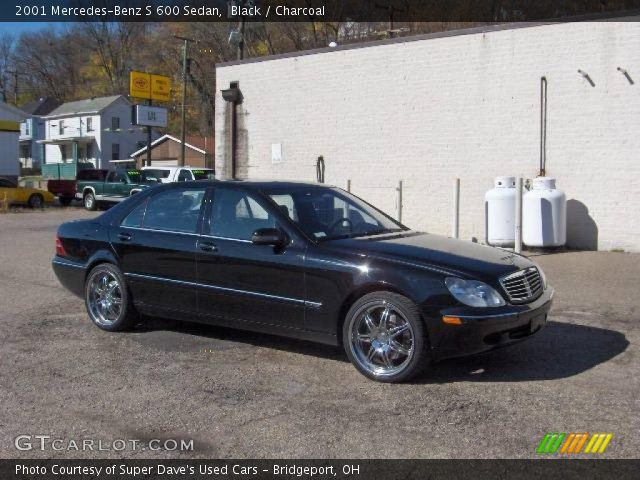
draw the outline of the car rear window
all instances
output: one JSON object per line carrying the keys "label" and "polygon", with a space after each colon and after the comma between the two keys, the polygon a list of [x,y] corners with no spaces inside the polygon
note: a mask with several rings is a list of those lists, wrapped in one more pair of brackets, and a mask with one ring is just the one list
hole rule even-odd
{"label": "car rear window", "polygon": [[144,169],[144,173],[145,171],[147,175],[157,178],[168,178],[170,174],[170,170],[164,169]]}
{"label": "car rear window", "polygon": [[102,181],[105,179],[107,172],[106,170],[94,169],[89,169],[85,170],[80,170],[77,175],[78,180],[98,181]]}

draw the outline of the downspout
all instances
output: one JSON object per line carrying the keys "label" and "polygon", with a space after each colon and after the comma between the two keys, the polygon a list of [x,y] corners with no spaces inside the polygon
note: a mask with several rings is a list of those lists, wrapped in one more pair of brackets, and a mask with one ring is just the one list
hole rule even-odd
{"label": "downspout", "polygon": [[237,118],[236,105],[242,103],[243,97],[241,91],[240,91],[238,82],[231,82],[229,88],[221,91],[222,96],[225,101],[229,102],[231,111],[230,120],[230,133],[229,131],[230,143],[231,179],[236,179],[237,163]]}
{"label": "downspout", "polygon": [[540,155],[539,176],[544,177],[546,174],[546,144],[547,122],[547,80],[545,76],[541,77],[540,104]]}

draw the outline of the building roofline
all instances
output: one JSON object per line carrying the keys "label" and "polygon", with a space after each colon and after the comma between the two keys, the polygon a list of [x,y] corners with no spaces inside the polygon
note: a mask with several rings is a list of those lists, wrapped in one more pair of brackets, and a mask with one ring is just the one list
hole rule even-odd
{"label": "building roofline", "polygon": [[[101,112],[113,104],[120,99],[124,99],[128,103],[132,103],[123,95],[117,95],[112,101],[105,105],[101,108],[92,110],[85,111],[71,112],[66,113],[41,115],[38,117],[45,119],[54,119],[58,118],[78,116],[92,114],[96,114]],[[77,101],[72,101],[70,102],[65,102],[59,105],[56,109],[61,107],[68,103],[73,103]],[[102,97],[95,97],[98,98],[104,98]],[[76,100],[79,101],[84,101],[82,100]]]}
{"label": "building roofline", "polygon": [[217,63],[214,67],[219,68],[304,56],[380,46],[460,36],[503,31],[566,23],[597,21],[640,21],[640,10],[635,10],[623,14],[616,12],[605,14],[593,14],[570,17],[562,20],[555,20],[532,22],[520,22],[489,25],[424,34],[378,40],[359,42],[331,47],[323,47],[307,50],[296,51],[279,54],[248,58],[243,60],[237,60]]}
{"label": "building roofline", "polygon": [[[181,140],[169,134],[165,134],[152,142],[150,146],[153,147],[169,139],[173,140],[180,144],[183,142]],[[195,146],[189,143],[185,139],[185,146],[206,155],[206,151]],[[133,158],[139,155],[147,150],[147,146],[145,146],[140,149],[132,153],[129,157]]]}

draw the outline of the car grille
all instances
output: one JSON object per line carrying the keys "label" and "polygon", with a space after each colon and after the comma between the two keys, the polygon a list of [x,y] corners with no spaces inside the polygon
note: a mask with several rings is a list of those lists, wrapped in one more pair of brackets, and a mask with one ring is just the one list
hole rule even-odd
{"label": "car grille", "polygon": [[543,289],[542,280],[539,272],[536,267],[531,267],[513,273],[501,278],[500,283],[507,294],[510,302],[516,304],[527,303],[536,299],[542,294]]}

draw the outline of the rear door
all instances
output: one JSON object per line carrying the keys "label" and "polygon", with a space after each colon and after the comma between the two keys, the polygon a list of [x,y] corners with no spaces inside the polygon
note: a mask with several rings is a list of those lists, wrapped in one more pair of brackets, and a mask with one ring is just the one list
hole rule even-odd
{"label": "rear door", "polygon": [[[307,244],[293,232],[287,230],[282,214],[259,194],[233,186],[215,186],[208,203],[199,244],[198,259],[198,282],[203,285],[199,295],[199,314],[222,317],[228,320],[272,324],[304,329],[305,295],[304,259]],[[283,249],[267,245],[256,245],[251,242],[252,233],[258,228],[278,227],[289,235],[292,242]]]}
{"label": "rear door", "polygon": [[119,226],[112,230],[111,241],[118,255],[133,296],[134,302],[150,309],[195,313],[197,298],[195,284],[197,280],[196,271],[196,253],[201,211],[206,187],[197,188],[191,187],[174,188],[162,190],[141,203],[126,216]]}

